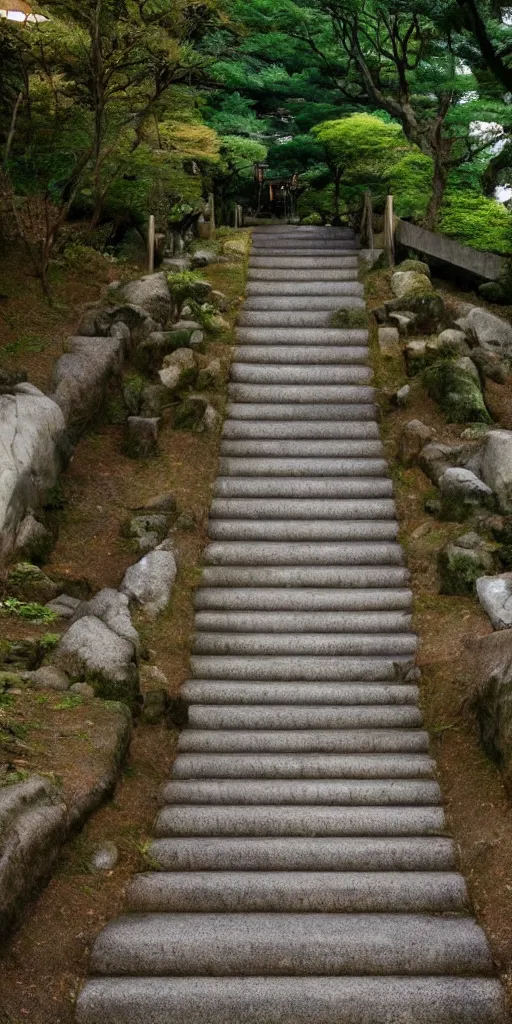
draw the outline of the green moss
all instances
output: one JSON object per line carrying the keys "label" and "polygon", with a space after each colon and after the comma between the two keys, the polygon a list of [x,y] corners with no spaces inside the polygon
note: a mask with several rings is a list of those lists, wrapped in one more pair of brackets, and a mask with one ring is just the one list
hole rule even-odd
{"label": "green moss", "polygon": [[481,422],[488,423],[492,422],[484,401],[479,385],[473,376],[463,371],[450,360],[439,360],[431,366],[426,368],[423,373],[423,382],[431,398],[439,403],[449,422],[461,423],[472,422]]}
{"label": "green moss", "polygon": [[332,328],[351,329],[362,328],[367,329],[369,325],[369,319],[367,311],[362,308],[348,309],[340,309],[333,313],[330,322]]}
{"label": "green moss", "polygon": [[396,272],[406,272],[411,271],[422,274],[430,278],[430,269],[428,264],[416,259],[406,259],[394,268]]}
{"label": "green moss", "polygon": [[448,595],[470,595],[474,593],[476,581],[483,573],[482,565],[468,555],[458,554],[449,557],[444,551],[439,554],[439,566],[441,574],[441,593]]}

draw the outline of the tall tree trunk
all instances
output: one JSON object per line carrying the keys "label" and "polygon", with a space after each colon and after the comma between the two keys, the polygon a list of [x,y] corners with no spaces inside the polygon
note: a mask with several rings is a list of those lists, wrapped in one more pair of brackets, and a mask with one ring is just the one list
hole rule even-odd
{"label": "tall tree trunk", "polygon": [[427,210],[425,220],[425,226],[428,230],[435,231],[437,228],[438,219],[446,188],[448,173],[448,168],[440,153],[434,153],[434,167],[432,183],[432,191]]}
{"label": "tall tree trunk", "polygon": [[334,211],[333,226],[337,226],[341,223],[340,210],[340,202],[341,184],[342,172],[340,167],[336,167],[334,171]]}

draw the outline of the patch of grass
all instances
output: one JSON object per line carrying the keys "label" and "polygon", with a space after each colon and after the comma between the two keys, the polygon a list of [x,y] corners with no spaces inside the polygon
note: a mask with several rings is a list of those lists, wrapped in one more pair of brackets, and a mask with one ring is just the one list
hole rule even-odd
{"label": "patch of grass", "polygon": [[22,335],[5,345],[3,351],[9,356],[15,356],[22,355],[26,353],[39,353],[45,350],[46,344],[38,335],[28,333]]}
{"label": "patch of grass", "polygon": [[0,609],[7,613],[35,623],[53,622],[58,618],[57,614],[43,605],[36,602],[24,602],[12,597],[6,597],[0,604]]}
{"label": "patch of grass", "polygon": [[[77,694],[70,694],[63,697],[53,708],[58,711],[63,710],[72,710],[84,703],[82,695]],[[90,735],[86,734],[86,738],[88,739]]]}
{"label": "patch of grass", "polygon": [[332,314],[330,322],[330,326],[334,328],[349,329],[367,329],[369,325],[369,318],[366,309],[360,308],[351,308],[347,309],[339,309]]}

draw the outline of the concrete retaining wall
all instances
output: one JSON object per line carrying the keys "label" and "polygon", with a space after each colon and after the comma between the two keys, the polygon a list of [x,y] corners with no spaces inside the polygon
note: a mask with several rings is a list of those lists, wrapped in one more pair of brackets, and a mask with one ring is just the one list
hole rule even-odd
{"label": "concrete retaining wall", "polygon": [[424,254],[452,265],[468,272],[479,278],[490,281],[499,279],[505,268],[505,259],[495,254],[481,251],[465,246],[446,236],[432,232],[397,218],[396,225],[396,240],[405,247],[415,249]]}

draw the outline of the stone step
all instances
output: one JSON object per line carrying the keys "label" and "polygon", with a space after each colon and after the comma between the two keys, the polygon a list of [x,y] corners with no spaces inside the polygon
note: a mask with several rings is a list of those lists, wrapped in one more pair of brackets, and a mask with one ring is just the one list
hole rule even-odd
{"label": "stone step", "polygon": [[[266,312],[262,310],[242,312],[238,321],[241,327],[257,327],[310,328],[336,327],[332,323],[333,309],[325,311],[274,311]],[[346,296],[338,298],[337,309],[365,309],[364,301],[357,297]]]}
{"label": "stone step", "polygon": [[347,226],[342,227],[307,225],[301,225],[285,224],[279,221],[279,223],[268,225],[258,225],[253,228],[253,239],[258,240],[263,237],[276,236],[304,238],[322,238],[326,237],[339,238],[354,238],[355,234],[353,229]]}
{"label": "stone step", "polygon": [[388,473],[387,459],[379,458],[345,458],[297,457],[281,458],[277,457],[261,458],[245,457],[220,457],[218,467],[219,473],[226,477],[277,477],[281,478],[302,477],[310,478],[317,477],[334,477],[338,478],[373,477],[385,478]]}
{"label": "stone step", "polygon": [[156,818],[154,833],[158,839],[176,836],[239,836],[243,837],[286,836],[351,836],[395,836],[438,835],[445,830],[444,811],[439,807],[356,807],[330,806],[240,805],[165,806]]}
{"label": "stone step", "polygon": [[305,521],[318,520],[332,520],[338,517],[345,521],[395,519],[396,509],[394,500],[385,498],[368,499],[358,498],[335,499],[323,498],[273,498],[252,498],[244,500],[240,498],[217,498],[211,504],[211,517],[226,520],[244,520],[248,519],[263,520],[270,519],[275,520],[292,519]]}
{"label": "stone step", "polygon": [[248,476],[234,477],[218,477],[213,489],[214,497],[235,498],[279,498],[326,499],[345,498],[350,499],[391,498],[393,493],[392,480],[386,476],[376,476],[335,478],[327,477],[306,477],[295,478],[286,476],[276,477],[252,477]]}
{"label": "stone step", "polygon": [[364,345],[368,344],[368,330],[360,328],[321,328],[263,327],[238,327],[237,332],[237,344],[274,345],[310,345],[319,346],[334,345],[341,346]]}
{"label": "stone step", "polygon": [[297,679],[323,682],[360,680],[364,682],[382,681],[387,682],[398,681],[398,666],[403,663],[410,664],[410,658],[395,657],[305,656],[192,656],[191,661],[192,674],[194,678],[205,679],[245,680],[258,679],[262,682],[272,680],[277,682]]}
{"label": "stone step", "polygon": [[303,521],[299,520],[237,520],[209,519],[208,534],[213,540],[263,540],[267,537],[269,542],[277,541],[346,541],[395,540],[398,534],[398,524],[392,521],[363,520],[359,522],[328,520]]}
{"label": "stone step", "polygon": [[137,875],[129,888],[127,896],[127,910],[136,913],[232,913],[236,912],[325,913],[451,913],[463,911],[467,903],[467,892],[463,878],[457,873],[391,873],[284,873],[221,872],[215,873],[153,873]]}
{"label": "stone step", "polygon": [[249,265],[258,265],[261,259],[275,258],[294,259],[315,259],[335,258],[341,262],[350,257],[359,256],[359,251],[353,242],[339,245],[331,244],[318,247],[296,242],[289,246],[279,243],[274,247],[270,248],[265,246],[255,247],[249,259]]}
{"label": "stone step", "polygon": [[264,269],[269,270],[280,269],[292,271],[301,269],[310,271],[310,277],[314,277],[319,270],[338,270],[351,268],[358,265],[357,251],[347,249],[343,256],[308,256],[252,256],[249,263],[250,270]]}
{"label": "stone step", "polygon": [[249,266],[247,275],[248,283],[257,281],[271,283],[284,282],[306,282],[313,285],[319,282],[340,282],[357,280],[359,275],[359,261],[357,256],[351,257],[344,256],[342,266],[338,268],[329,268],[315,269],[313,274],[310,269],[294,268],[290,269],[282,268],[257,268]]}
{"label": "stone step", "polygon": [[172,774],[175,779],[197,779],[206,778],[233,779],[384,779],[401,778],[418,779],[434,777],[434,766],[430,757],[421,753],[384,753],[356,754],[254,753],[248,754],[221,754],[183,753],[178,755],[173,765]]}
{"label": "stone step", "polygon": [[347,296],[363,297],[365,287],[357,282],[345,283],[344,291],[340,294],[314,296],[308,295],[249,295],[244,304],[244,311],[288,311],[295,312],[304,310],[309,311],[331,311],[342,307],[342,300]]}
{"label": "stone step", "polygon": [[261,438],[253,439],[226,440],[221,441],[221,455],[225,457],[290,458],[371,458],[382,457],[384,453],[382,442],[376,439],[312,439],[288,440],[284,439],[272,440]]}
{"label": "stone step", "polygon": [[269,426],[275,421],[293,422],[299,432],[301,428],[301,424],[315,418],[320,430],[324,421],[335,421],[336,426],[340,426],[340,421],[348,421],[354,423],[361,421],[371,421],[374,426],[377,413],[376,406],[372,403],[347,403],[343,404],[293,403],[282,404],[278,402],[266,403],[232,402],[228,404],[227,414],[231,420],[262,420],[262,430],[265,425],[265,421],[270,421]]}
{"label": "stone step", "polygon": [[199,655],[244,656],[292,655],[323,656],[377,656],[414,655],[418,644],[416,635],[412,633],[399,634],[357,633],[322,633],[318,634],[296,633],[244,633],[196,632],[193,647],[194,653]]}
{"label": "stone step", "polygon": [[373,589],[316,589],[312,587],[299,589],[266,587],[260,589],[254,588],[220,589],[197,588],[194,595],[194,605],[197,610],[247,611],[272,612],[278,609],[280,614],[288,612],[324,613],[322,618],[326,618],[325,613],[347,613],[364,612],[372,618],[375,612],[387,612],[410,611],[412,607],[412,594],[410,590],[395,588]]}
{"label": "stone step", "polygon": [[224,1024],[260,1024],[265,1021],[283,1024],[364,1024],[381,1024],[401,1021],[419,1024],[506,1024],[508,1016],[500,983],[491,979],[442,977],[408,978],[354,977],[267,978],[211,978],[100,978],[88,981],[77,1001],[77,1024],[125,1024],[144,1020],[156,1024],[210,1024],[214,1021]]}
{"label": "stone step", "polygon": [[433,806],[441,804],[441,793],[436,781],[390,780],[351,781],[341,780],[249,780],[232,780],[169,781],[163,785],[160,796],[163,804],[236,805],[264,804],[271,805],[282,805],[393,806]]}
{"label": "stone step", "polygon": [[199,703],[223,705],[236,703],[245,705],[282,704],[290,705],[299,704],[317,707],[325,704],[345,706],[358,705],[397,704],[417,704],[419,700],[419,689],[413,685],[390,685],[386,683],[326,683],[293,681],[279,684],[254,681],[238,682],[231,682],[220,680],[188,680],[182,686],[180,692],[183,699],[191,703]]}
{"label": "stone step", "polygon": [[351,294],[350,290],[358,280],[357,269],[351,271],[344,271],[345,275],[351,273],[352,277],[337,281],[321,280],[303,281],[290,279],[286,281],[272,280],[267,281],[249,280],[246,291],[248,296],[337,296],[345,294]]}
{"label": "stone step", "polygon": [[222,435],[224,439],[267,439],[271,440],[288,439],[294,441],[301,439],[322,440],[376,440],[380,443],[379,433],[377,423],[364,421],[357,422],[307,421],[290,422],[284,421],[280,422],[255,420],[245,420],[227,419],[224,424]]}
{"label": "stone step", "polygon": [[367,975],[398,974],[402,976],[450,974],[463,976],[492,973],[492,959],[484,934],[472,918],[419,915],[306,914],[204,914],[152,914],[148,915],[125,915],[107,925],[95,942],[91,958],[91,971],[98,975],[203,976],[309,976],[351,974]]}
{"label": "stone step", "polygon": [[308,385],[363,384],[367,383],[372,379],[373,373],[369,367],[361,365],[335,365],[329,364],[317,366],[305,365],[283,365],[277,364],[259,365],[234,362],[231,367],[231,383],[256,384],[303,384]]}
{"label": "stone step", "polygon": [[256,730],[375,729],[386,729],[419,728],[422,724],[422,714],[418,707],[407,705],[352,707],[326,706],[314,708],[310,706],[285,706],[268,705],[247,707],[243,705],[219,706],[191,705],[188,709],[188,724],[191,729],[210,730],[245,730],[252,729]]}
{"label": "stone step", "polygon": [[199,611],[195,617],[195,627],[197,631],[230,633],[235,634],[268,633],[351,634],[382,634],[407,633],[411,628],[412,615],[399,611],[388,612],[348,611],[342,612],[310,611],[284,611],[277,600],[273,611]]}
{"label": "stone step", "polygon": [[352,753],[427,752],[429,747],[428,734],[422,730],[381,728],[370,729],[362,727],[351,729],[291,729],[277,730],[221,729],[201,730],[193,728],[183,730],[179,736],[177,749],[181,752],[214,753],[299,753]]}
{"label": "stone step", "polygon": [[295,345],[287,345],[283,346],[270,344],[257,346],[245,345],[237,346],[234,351],[234,357],[237,363],[253,364],[265,369],[267,364],[289,366],[314,366],[320,368],[320,365],[365,365],[368,361],[368,345],[354,346],[331,345],[310,347]]}
{"label": "stone step", "polygon": [[204,566],[201,579],[203,586],[210,587],[250,588],[269,587],[276,588],[280,587],[373,588],[405,588],[409,582],[409,573],[407,569],[397,566],[347,566],[335,567],[313,566],[285,566],[281,567],[265,566]]}
{"label": "stone step", "polygon": [[260,566],[271,565],[280,566],[325,565],[329,566],[342,565],[356,566],[385,565],[404,565],[402,546],[392,542],[367,542],[361,541],[342,543],[288,543],[242,542],[218,541],[208,545],[204,554],[205,565],[232,566],[240,565],[251,566]]}
{"label": "stone step", "polygon": [[433,837],[339,837],[335,838],[323,837],[212,838],[196,837],[155,840],[150,847],[150,855],[160,871],[299,871],[355,871],[359,872],[418,871],[453,871],[455,867],[454,845],[450,838]]}
{"label": "stone step", "polygon": [[242,384],[234,382],[228,385],[228,392],[231,401],[249,403],[277,403],[280,407],[284,404],[306,404],[325,403],[368,404],[373,402],[375,397],[375,388],[359,385],[330,385],[326,384],[314,385],[301,384],[291,385],[282,384],[278,385],[266,384]]}
{"label": "stone step", "polygon": [[343,238],[332,238],[328,236],[318,237],[309,237],[294,235],[275,235],[271,238],[255,235],[253,239],[251,251],[251,255],[258,255],[262,252],[272,255],[279,249],[288,250],[298,248],[315,253],[318,249],[320,256],[327,248],[342,253],[348,249],[356,250],[357,246],[354,236]]}

